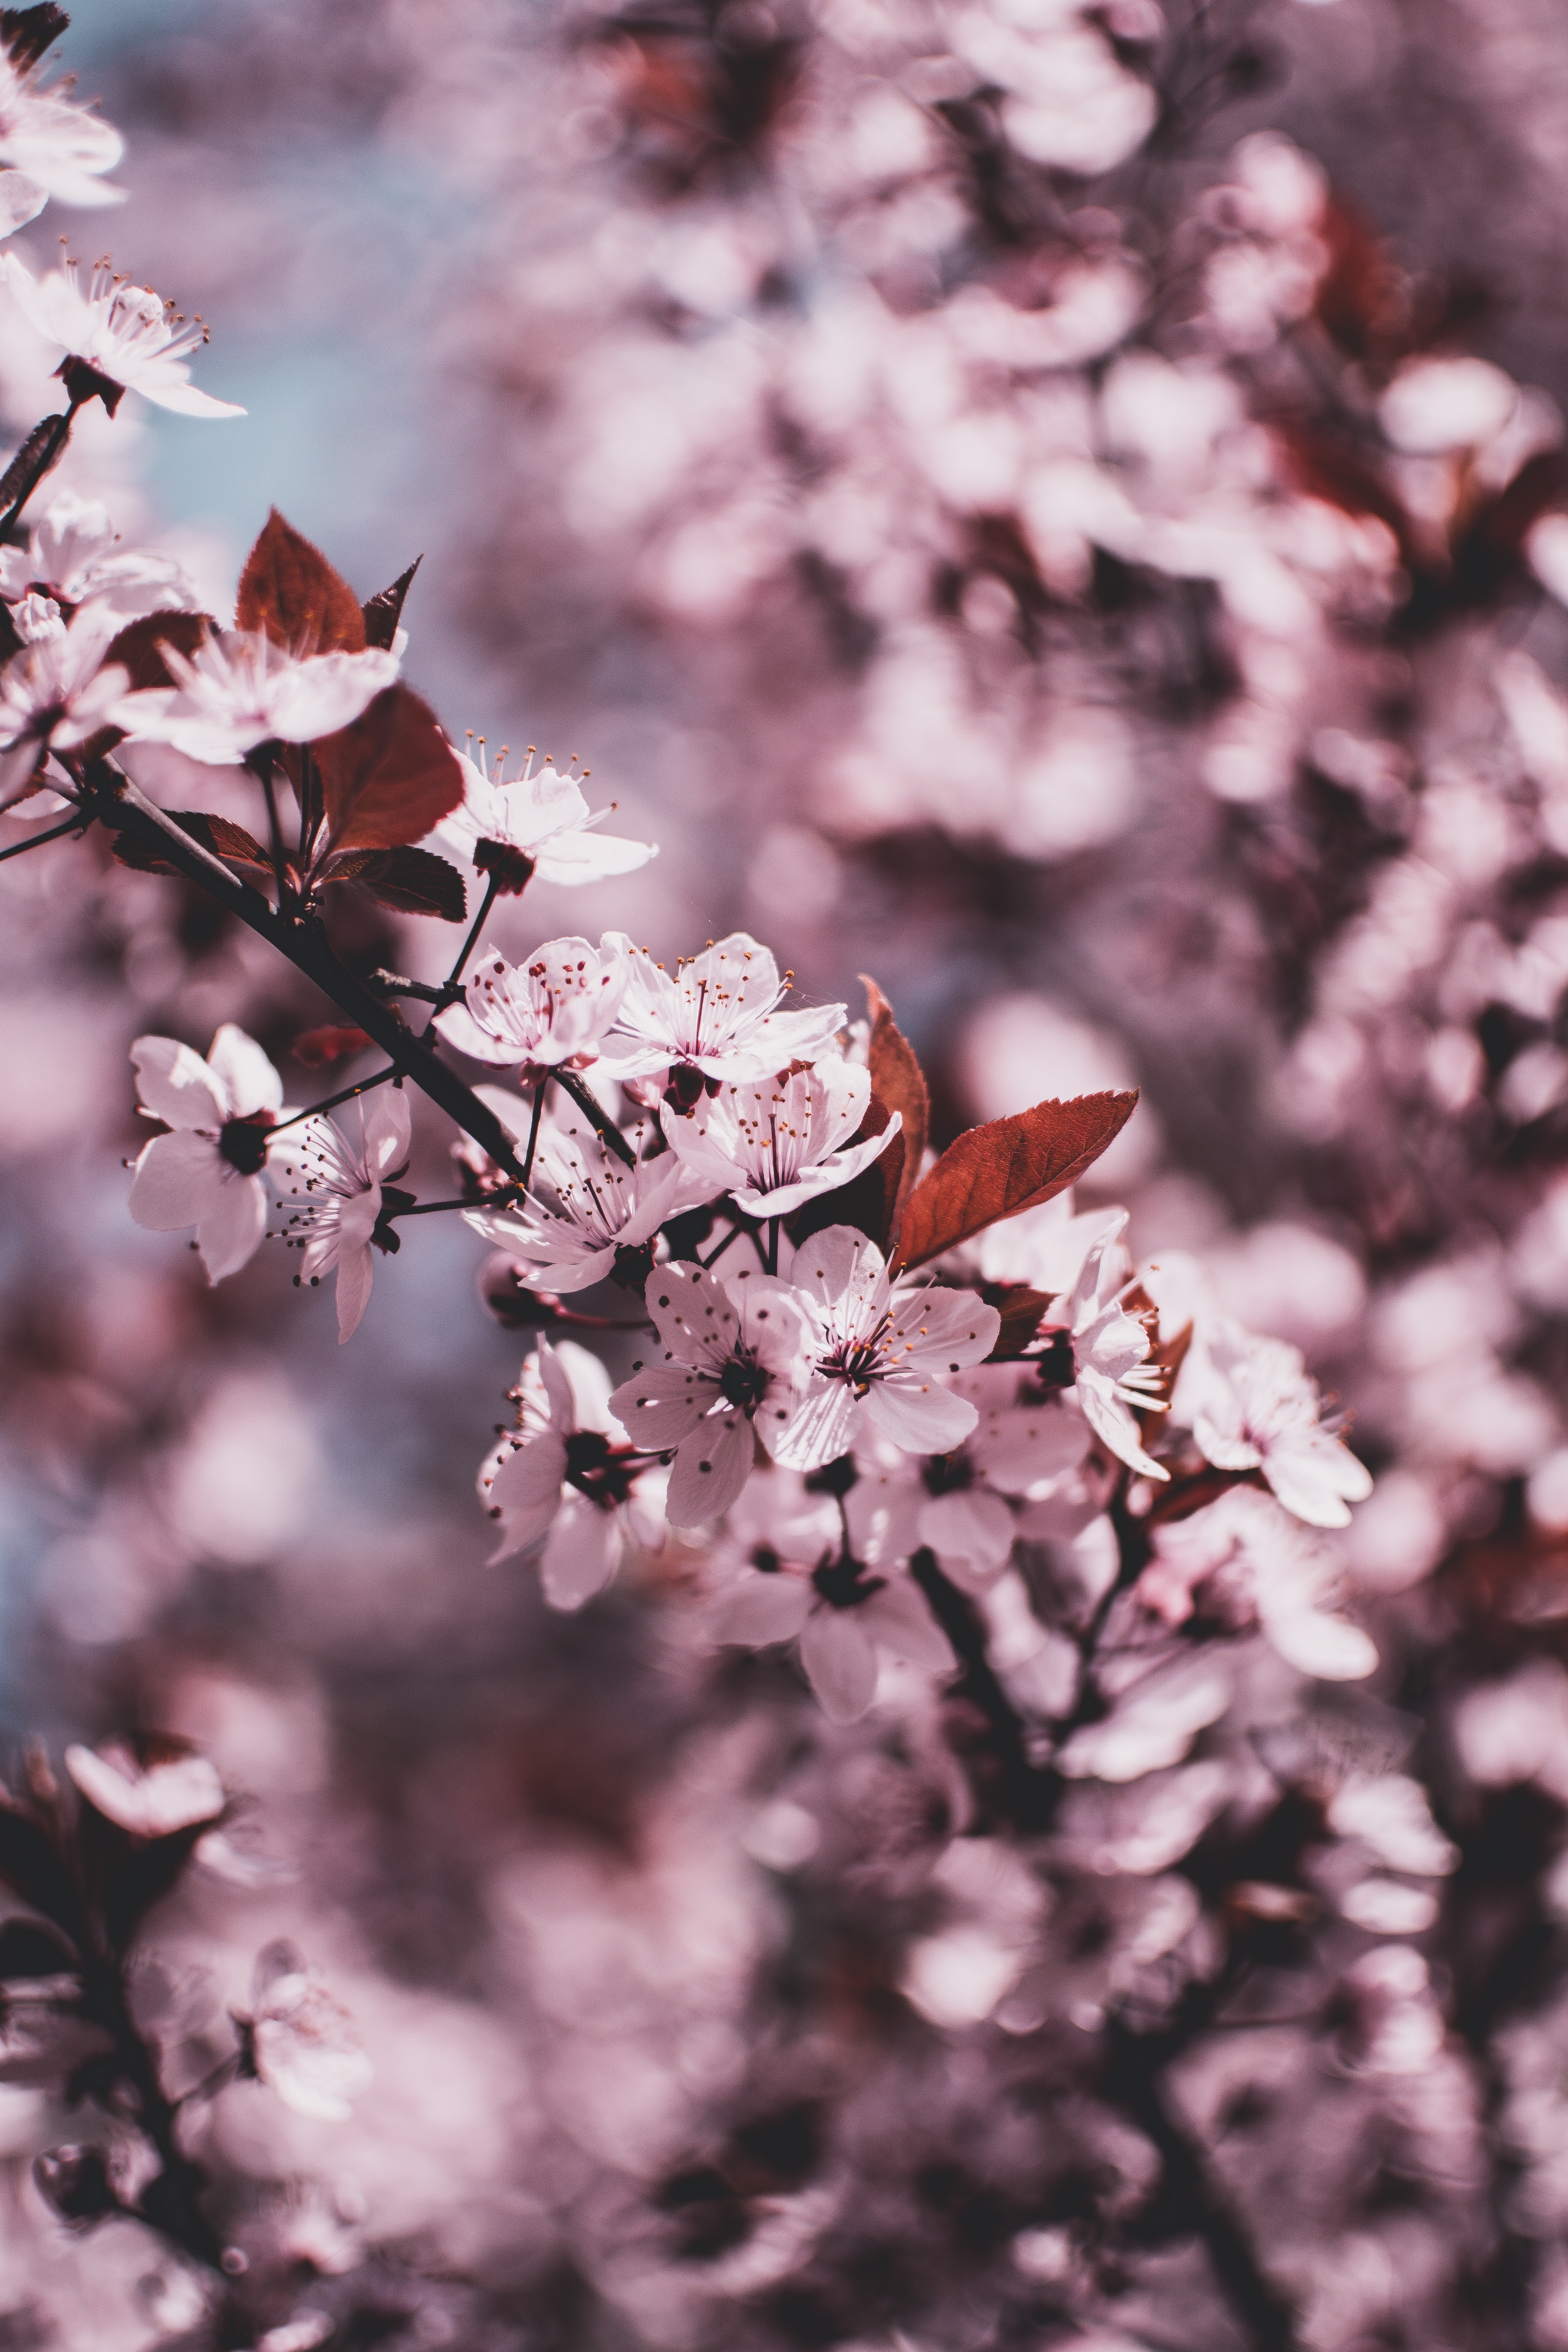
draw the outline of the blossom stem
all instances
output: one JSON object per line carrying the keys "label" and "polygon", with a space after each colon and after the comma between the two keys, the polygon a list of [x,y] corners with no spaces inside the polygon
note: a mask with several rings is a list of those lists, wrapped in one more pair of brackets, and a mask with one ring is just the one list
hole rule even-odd
{"label": "blossom stem", "polygon": [[370,1077],[347,1087],[321,1102],[308,1107],[277,1122],[268,1131],[268,1139],[300,1121],[322,1114],[378,1087],[400,1075],[400,1065],[394,1063]]}
{"label": "blossom stem", "polygon": [[1052,1768],[1035,1766],[1028,1754],[1024,1722],[1003,1686],[987,1653],[984,1622],[971,1601],[945,1575],[933,1550],[922,1546],[910,1554],[910,1570],[959,1660],[961,1674],[958,1688],[978,1709],[988,1727],[996,1769],[990,1793],[994,1806],[1022,1830],[1037,1831],[1047,1826],[1060,1794],[1060,1777]]}
{"label": "blossom stem", "polygon": [[89,820],[79,813],[39,834],[0,851],[0,862],[5,862],[74,831],[84,830]]}
{"label": "blossom stem", "polygon": [[42,420],[26,437],[0,480],[0,499],[11,501],[0,520],[0,538],[11,529],[19,519],[37,486],[58,462],[67,444],[80,401],[73,398],[67,410]]}
{"label": "blossom stem", "polygon": [[433,985],[378,968],[368,975],[369,983],[388,996],[401,996],[442,1006],[459,1000],[463,992],[448,985]]}
{"label": "blossom stem", "polygon": [[383,1210],[383,1220],[387,1223],[412,1216],[475,1208],[477,1202],[471,1198],[459,1196],[428,1202],[414,1202],[405,1207]]}
{"label": "blossom stem", "polygon": [[482,902],[447,980],[446,986],[448,990],[458,988],[468,959],[472,953],[500,891],[501,877],[499,874],[491,874]]}
{"label": "blossom stem", "polygon": [[551,1075],[589,1119],[602,1144],[630,1168],[637,1165],[635,1150],[609,1118],[578,1073],[559,1066]]}
{"label": "blossom stem", "polygon": [[706,1270],[710,1269],[741,1234],[749,1229],[743,1224],[736,1222],[706,1258],[699,1256],[696,1262]]}
{"label": "blossom stem", "polygon": [[192,838],[108,761],[89,762],[84,778],[88,812],[115,830],[127,832],[201,887],[293,963],[398,1064],[398,1067],[510,1175],[521,1176],[512,1140],[501,1122],[366,983],[340,962],[319,922],[279,915],[263,897]]}
{"label": "blossom stem", "polygon": [[777,1276],[778,1255],[781,1221],[775,1217],[769,1220],[765,1271],[770,1276]]}
{"label": "blossom stem", "polygon": [[247,763],[258,776],[261,783],[268,811],[271,851],[277,895],[278,912],[283,914],[289,895],[286,881],[286,862],[276,798],[272,761],[264,752],[251,754]]}
{"label": "blossom stem", "polygon": [[531,1177],[535,1158],[544,1099],[549,1081],[548,1076],[540,1078],[536,1086],[522,1173],[521,1183],[525,1192]]}

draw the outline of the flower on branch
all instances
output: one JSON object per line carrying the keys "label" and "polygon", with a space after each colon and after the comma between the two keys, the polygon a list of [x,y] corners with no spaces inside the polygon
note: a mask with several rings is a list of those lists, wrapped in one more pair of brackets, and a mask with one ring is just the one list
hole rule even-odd
{"label": "flower on branch", "polygon": [[397,676],[398,656],[384,649],[291,654],[279,648],[264,632],[213,631],[189,657],[170,643],[160,649],[175,688],[151,688],[126,697],[115,713],[115,721],[132,740],[163,741],[206,765],[231,765],[260,743],[275,740],[290,743],[311,742],[349,726]]}
{"label": "flower on branch", "polygon": [[128,672],[117,663],[105,664],[104,656],[117,624],[113,614],[94,606],[78,612],[68,628],[37,635],[0,671],[0,808],[7,807],[31,791],[48,751],[78,748],[107,726],[129,683]]}
{"label": "flower on branch", "polygon": [[[626,1266],[647,1268],[661,1224],[706,1201],[708,1189],[671,1153],[628,1167],[593,1134],[575,1128],[544,1132],[537,1148],[531,1192],[518,1208],[466,1211],[466,1222],[516,1260],[520,1276],[533,1286],[558,1293],[575,1292],[615,1275],[624,1280]],[[635,1146],[642,1130],[634,1128],[630,1139]]]}
{"label": "flower on branch", "polygon": [[573,1612],[608,1583],[619,1560],[625,1507],[646,1465],[632,1454],[624,1429],[610,1410],[610,1378],[596,1357],[568,1340],[554,1348],[542,1339],[524,1364],[518,1389],[519,1433],[506,1435],[480,1466],[479,1496],[502,1532],[489,1564],[537,1549],[543,1597],[555,1609]]}
{"label": "flower on branch", "polygon": [[500,895],[517,895],[535,874],[542,881],[574,886],[636,871],[658,855],[657,846],[603,834],[596,829],[616,805],[591,814],[577,778],[548,764],[535,772],[531,748],[521,773],[504,778],[505,749],[497,757],[493,770],[487,769],[484,740],[480,738],[478,759],[457,752],[464,772],[463,803],[434,830],[426,844],[499,881]]}
{"label": "flower on branch", "polygon": [[193,610],[197,601],[191,582],[176,559],[141,551],[114,552],[119,541],[105,505],[68,490],[58,492],[33,528],[28,547],[0,546],[0,596],[15,606],[33,590],[67,608],[100,599],[123,620],[166,609]]}
{"label": "flower on branch", "polygon": [[815,1332],[805,1302],[788,1283],[753,1270],[722,1278],[697,1265],[671,1264],[650,1276],[645,1296],[664,1357],[635,1367],[632,1378],[613,1392],[609,1404],[637,1445],[654,1451],[676,1448],[665,1511],[672,1526],[695,1527],[721,1516],[738,1496],[755,1461],[754,1432],[771,1454],[779,1451],[805,1400]]}
{"label": "flower on branch", "polygon": [[1194,1434],[1204,1455],[1218,1468],[1237,1471],[1259,1470],[1281,1503],[1297,1517],[1321,1528],[1349,1525],[1349,1504],[1370,1496],[1373,1481],[1365,1467],[1320,1419],[1321,1395],[1298,1349],[1279,1339],[1255,1338],[1227,1318],[1216,1318],[1205,1328],[1191,1359],[1190,1389]]}
{"label": "flower on branch", "polygon": [[762,1078],[796,1060],[808,1061],[824,1049],[846,1022],[847,1009],[842,1003],[787,1012],[778,1010],[792,976],[781,980],[773,955],[745,932],[731,933],[691,959],[679,959],[673,977],[624,933],[609,932],[604,943],[619,949],[628,960],[629,975],[614,1030],[605,1047],[605,1066],[623,1080],[672,1069],[683,1072],[682,1100],[696,1100],[705,1080],[722,1082]]}
{"label": "flower on branch", "polygon": [[351,2116],[353,2100],[369,2087],[373,2070],[348,2013],[289,1944],[281,1940],[264,1948],[254,1969],[251,2014],[238,2020],[244,2034],[249,2071],[296,2112],[321,2120],[342,2121]]}
{"label": "flower on branch", "polygon": [[36,183],[40,193],[38,210],[45,196],[81,206],[105,206],[123,201],[125,191],[106,183],[101,176],[119,162],[124,145],[120,134],[101,118],[67,95],[69,81],[41,87],[37,63],[29,57],[0,51],[0,161]]}
{"label": "flower on branch", "polygon": [[1121,1210],[1087,1253],[1073,1289],[1044,1312],[1039,1328],[1042,1338],[1061,1331],[1069,1340],[1077,1399],[1092,1430],[1112,1454],[1146,1476],[1167,1481],[1170,1472],[1145,1451],[1136,1413],[1167,1410],[1163,1368],[1149,1361],[1152,1342],[1146,1320],[1129,1312],[1123,1302],[1131,1279],[1123,1269],[1120,1238],[1129,1219]]}
{"label": "flower on branch", "polygon": [[141,1109],[173,1131],[150,1140],[138,1158],[130,1199],[132,1218],[147,1229],[164,1232],[193,1226],[209,1280],[214,1283],[244,1266],[264,1237],[268,1201],[260,1172],[266,1161],[268,1134],[283,1105],[282,1080],[259,1046],[235,1024],[221,1025],[205,1061],[178,1040],[149,1034],[137,1039],[131,1049]]}
{"label": "flower on branch", "polygon": [[189,354],[207,341],[207,330],[200,320],[185,320],[154,292],[117,277],[106,260],[94,266],[85,294],[79,287],[78,264],[71,260],[36,281],[13,253],[0,257],[0,268],[27,322],[47,340],[63,348],[68,355],[59,371],[74,401],[99,394],[111,415],[127,388],[170,411],[195,417],[243,415],[246,410],[200,391],[189,383]]}
{"label": "flower on branch", "polygon": [[394,1087],[355,1104],[360,1136],[355,1142],[331,1119],[316,1115],[284,1132],[274,1145],[270,1163],[280,1189],[290,1198],[305,1202],[290,1217],[283,1238],[304,1253],[298,1281],[315,1286],[334,1268],[340,1343],[353,1335],[368,1303],[374,1277],[373,1242],[396,1248],[396,1235],[376,1235],[383,1209],[383,1188],[405,1168],[410,1146],[411,1119],[407,1096]]}
{"label": "flower on branch", "polygon": [[1205,1621],[1237,1635],[1260,1629],[1275,1651],[1300,1672],[1328,1680],[1360,1679],[1375,1668],[1378,1654],[1368,1634],[1332,1610],[1341,1576],[1323,1537],[1307,1531],[1272,1497],[1240,1486],[1191,1517],[1155,1530],[1152,1558],[1135,1588],[1137,1600],[1172,1628],[1185,1624],[1199,1609]]}
{"label": "flower on branch", "polygon": [[902,1127],[898,1112],[880,1132],[857,1144],[848,1142],[863,1120],[872,1095],[869,1072],[833,1055],[806,1068],[792,1066],[767,1079],[727,1086],[685,1112],[666,1102],[660,1117],[670,1149],[705,1181],[709,1192],[724,1192],[744,1213],[756,1218],[784,1217],[815,1197],[848,1182],[880,1155]]}
{"label": "flower on branch", "polygon": [[571,936],[544,944],[523,966],[511,966],[493,946],[484,947],[465,989],[465,1003],[447,1006],[437,1018],[437,1027],[450,1045],[471,1057],[501,1066],[519,1066],[521,1084],[536,1083],[556,1067],[584,1068],[593,1062],[619,1007],[628,977],[628,963],[612,933],[595,949],[584,939]]}
{"label": "flower on branch", "polygon": [[790,1279],[808,1305],[814,1326],[813,1391],[778,1447],[776,1458],[794,1468],[813,1469],[850,1452],[861,1435],[875,1429],[905,1452],[942,1454],[963,1442],[977,1424],[977,1408],[945,1387],[945,1377],[984,1361],[1001,1329],[999,1313],[970,1292],[946,1289],[910,1279],[893,1280],[879,1248],[855,1229],[836,1225],[812,1236],[795,1252]]}

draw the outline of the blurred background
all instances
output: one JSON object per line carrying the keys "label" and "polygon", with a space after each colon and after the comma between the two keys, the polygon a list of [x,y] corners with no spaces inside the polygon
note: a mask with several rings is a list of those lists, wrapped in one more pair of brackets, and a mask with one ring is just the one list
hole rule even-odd
{"label": "blurred background", "polygon": [[[181,1242],[131,1224],[122,1161],[140,1147],[128,1043],[239,1022],[268,1046],[295,1103],[328,1089],[290,1048],[329,1009],[183,884],[117,869],[89,840],[0,867],[4,1703],[9,1728],[58,1741],[156,1725],[195,1738],[255,1803],[247,1883],[195,1876],[158,1917],[149,2012],[199,2046],[270,1936],[293,1935],[353,2010],[376,2073],[351,2123],[306,2122],[237,2084],[199,2127],[226,2230],[250,2258],[242,2342],[567,2347],[1200,2352],[1267,2340],[1227,2292],[1219,2242],[1117,2075],[1122,2033],[1168,2034],[1171,2095],[1321,2352],[1568,2347],[1568,48],[1550,0],[637,0],[618,13],[543,0],[82,0],[61,53],[128,139],[118,215],[46,214],[16,245],[44,268],[60,229],[212,322],[197,380],[248,415],[208,426],[134,404],[86,421],[57,480],[109,499],[125,540],[178,552],[226,620],[245,551],[274,502],[368,595],[420,555],[405,669],[453,732],[580,758],[658,864],[628,880],[506,902],[501,945],[621,925],[667,956],[744,924],[817,1001],[885,990],[931,1076],[939,1137],[1047,1096],[1136,1082],[1143,1102],[1086,1197],[1126,1201],[1139,1259],[1191,1257],[1226,1310],[1302,1348],[1378,1478],[1339,1563],[1383,1662],[1367,1685],[1283,1685],[1241,1644],[1218,1708],[1154,1739],[1129,1786],[1089,1781],[1049,1839],[969,1838],[951,1716],[906,1691],[833,1732],[785,1661],[710,1654],[647,1563],[577,1619],[551,1616],[518,1562],[491,1571],[472,1480],[521,1352],[479,1300],[474,1237],[435,1218],[385,1262],[353,1345],[268,1249],[216,1291]],[[29,2187],[32,2154],[84,2127],[32,2084],[0,2084],[13,2227],[0,2233],[1,2345],[216,2343],[206,2289],[133,2223],[68,2236]],[[1257,2014],[1183,2037],[1184,1998],[1246,1936],[1261,1939]],[[346,953],[434,976],[451,939],[365,907],[338,919]],[[6,309],[0,401],[15,438],[53,404],[49,352]],[[1023,1564],[1005,1669],[1041,1716],[1050,1563]],[[411,1181],[442,1192],[447,1139],[431,1121]]]}

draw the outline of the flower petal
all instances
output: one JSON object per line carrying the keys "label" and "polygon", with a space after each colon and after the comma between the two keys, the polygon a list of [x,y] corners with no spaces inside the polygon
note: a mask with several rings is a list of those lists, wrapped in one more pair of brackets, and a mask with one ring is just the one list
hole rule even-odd
{"label": "flower petal", "polygon": [[725,1415],[710,1415],[679,1448],[671,1473],[665,1512],[671,1525],[683,1528],[699,1526],[720,1517],[739,1496],[756,1458],[752,1425],[744,1414],[737,1411]]}
{"label": "flower petal", "polygon": [[833,1722],[847,1726],[866,1715],[875,1696],[879,1670],[875,1646],[856,1621],[859,1614],[820,1606],[806,1622],[800,1642],[802,1662],[823,1710]]}
{"label": "flower petal", "polygon": [[763,1573],[748,1568],[740,1572],[733,1585],[710,1604],[704,1616],[704,1628],[710,1639],[717,1643],[732,1643],[756,1648],[792,1639],[801,1632],[813,1601],[812,1588],[804,1579],[777,1573]]}
{"label": "flower petal", "polygon": [[202,1059],[189,1046],[168,1037],[147,1035],[134,1040],[131,1051],[141,1107],[174,1129],[212,1129],[221,1127],[230,1114],[223,1086]]}
{"label": "flower petal", "polygon": [[138,1160],[129,1202],[132,1219],[148,1230],[166,1232],[195,1226],[216,1210],[226,1166],[213,1134],[180,1131],[154,1138],[144,1148]]}
{"label": "flower petal", "polygon": [[568,1490],[552,1527],[540,1564],[542,1587],[548,1604],[560,1612],[573,1612],[582,1607],[611,1580],[619,1559],[622,1535],[614,1511],[601,1509],[579,1494]]}
{"label": "flower petal", "polygon": [[[258,1177],[247,1177],[220,1160],[217,1192],[197,1224],[197,1244],[211,1284],[239,1270],[254,1254],[265,1236],[268,1213],[267,1190]],[[161,1139],[169,1143],[177,1139],[170,1136]]]}

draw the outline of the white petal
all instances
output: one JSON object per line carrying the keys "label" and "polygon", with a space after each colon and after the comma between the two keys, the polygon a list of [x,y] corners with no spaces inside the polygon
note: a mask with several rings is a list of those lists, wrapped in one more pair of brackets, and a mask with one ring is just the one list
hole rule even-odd
{"label": "white petal", "polygon": [[[217,1193],[198,1223],[196,1239],[210,1283],[215,1283],[239,1270],[251,1257],[265,1237],[268,1211],[267,1190],[258,1177],[246,1176],[221,1161]],[[161,1139],[169,1143],[180,1139],[170,1136]]]}
{"label": "white petal", "polygon": [[361,1104],[366,1171],[382,1182],[389,1180],[407,1161],[411,1135],[410,1097],[405,1090],[391,1084],[377,1092],[367,1106]]}
{"label": "white petal", "polygon": [[859,1412],[847,1382],[833,1381],[808,1395],[781,1434],[763,1432],[770,1454],[781,1466],[804,1471],[820,1467],[851,1451]]}
{"label": "white petal", "polygon": [[983,1487],[975,1486],[929,1498],[919,1513],[921,1540],[931,1547],[952,1574],[965,1570],[965,1589],[994,1580],[1010,1558],[1015,1530],[1013,1517],[1003,1499]]}
{"label": "white petal", "polygon": [[952,1672],[957,1663],[949,1640],[932,1616],[923,1594],[910,1578],[897,1574],[855,1612],[857,1620],[875,1643],[903,1660],[935,1673]]}
{"label": "white petal", "polygon": [[0,171],[0,236],[8,235],[39,214],[47,199],[47,192],[42,185],[19,170]]}
{"label": "white petal", "polygon": [[709,1607],[703,1621],[709,1638],[717,1643],[733,1643],[757,1648],[794,1638],[801,1630],[813,1601],[812,1587],[803,1578],[747,1569],[740,1572],[735,1583]]}
{"label": "white petal", "polygon": [[662,1451],[687,1439],[717,1399],[716,1383],[700,1381],[693,1370],[679,1365],[660,1365],[636,1374],[612,1393],[609,1405],[635,1446],[653,1452]]}
{"label": "white petal", "polygon": [[1369,1636],[1360,1628],[1339,1617],[1309,1611],[1287,1615],[1264,1617],[1264,1630],[1271,1645],[1285,1661],[1301,1673],[1324,1680],[1360,1679],[1373,1672],[1378,1664],[1378,1654]]}
{"label": "white petal", "polygon": [[137,1163],[128,1205],[133,1220],[147,1230],[167,1232],[195,1225],[217,1209],[226,1167],[214,1136],[186,1131],[156,1137],[144,1147]]}
{"label": "white petal", "polygon": [[340,1344],[346,1343],[357,1328],[369,1302],[374,1280],[373,1255],[368,1243],[343,1250],[337,1258],[336,1303]]}
{"label": "white petal", "polygon": [[78,1744],[67,1748],[64,1760],[71,1779],[97,1811],[136,1836],[159,1837],[214,1818],[224,1810],[226,1800],[222,1784],[211,1762],[195,1754],[142,1769],[128,1754],[123,1770],[112,1760]]}
{"label": "white petal", "polygon": [[567,1491],[550,1533],[541,1561],[541,1580],[545,1599],[554,1609],[569,1612],[581,1607],[610,1582],[618,1561],[621,1543],[620,1529],[614,1512],[601,1509],[576,1491]]}
{"label": "white petal", "polygon": [[217,1032],[209,1053],[207,1067],[226,1093],[230,1117],[247,1118],[262,1109],[280,1110],[283,1104],[283,1081],[259,1045],[235,1024],[226,1022]]}
{"label": "white petal", "polygon": [[572,887],[637,870],[658,856],[658,846],[585,831],[561,835],[542,845],[535,854],[538,879]]}
{"label": "white petal", "polygon": [[671,1473],[665,1512],[672,1526],[686,1528],[701,1525],[721,1516],[739,1496],[754,1464],[754,1444],[752,1423],[739,1412],[721,1416],[712,1414],[679,1448]]}
{"label": "white petal", "polygon": [[856,1621],[861,1612],[845,1612],[824,1606],[817,1609],[807,1621],[800,1641],[802,1662],[825,1714],[836,1724],[850,1724],[866,1715],[875,1696],[879,1669],[875,1646]]}
{"label": "white petal", "polygon": [[873,1381],[865,1407],[871,1421],[891,1442],[908,1453],[949,1453],[963,1443],[975,1427],[979,1417],[973,1405],[935,1383],[924,1381],[914,1371],[884,1377]]}
{"label": "white petal", "polygon": [[189,1047],[171,1038],[149,1035],[137,1038],[131,1048],[139,1100],[145,1110],[175,1129],[216,1129],[231,1115],[223,1089],[205,1062]]}

